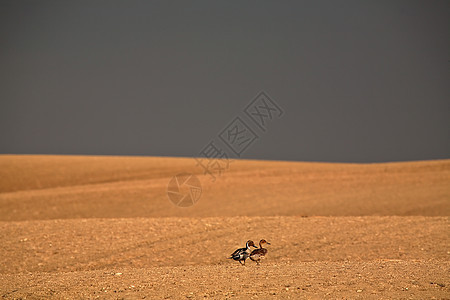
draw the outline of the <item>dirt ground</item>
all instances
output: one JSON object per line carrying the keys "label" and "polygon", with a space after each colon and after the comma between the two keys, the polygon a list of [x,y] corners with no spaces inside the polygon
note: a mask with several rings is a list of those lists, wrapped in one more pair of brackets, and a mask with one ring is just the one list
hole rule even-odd
{"label": "dirt ground", "polygon": [[[201,172],[193,159],[122,157],[27,156],[0,155],[0,295],[7,299],[79,298],[128,299],[242,299],[246,298],[273,299],[450,299],[450,160],[378,164],[341,164],[247,161],[233,161],[229,170],[213,181]],[[200,178],[203,190],[200,200],[192,207],[180,208],[171,203],[167,196],[167,185],[172,176],[182,172],[191,172]],[[267,258],[258,266],[249,259],[244,267],[226,257],[237,248],[244,246],[246,239],[257,241],[263,238],[269,241]]]}

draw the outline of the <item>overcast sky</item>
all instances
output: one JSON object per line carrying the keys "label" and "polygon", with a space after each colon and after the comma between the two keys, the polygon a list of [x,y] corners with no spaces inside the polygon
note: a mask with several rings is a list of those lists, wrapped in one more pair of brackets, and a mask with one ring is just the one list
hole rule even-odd
{"label": "overcast sky", "polygon": [[[450,1],[359,1],[39,1],[0,1],[0,153],[177,156],[197,156],[212,140],[231,156],[236,155],[223,145],[219,136],[237,116],[258,137],[239,154],[241,158],[283,160],[345,162],[378,162],[450,158]],[[268,120],[263,131],[243,110],[263,90],[283,112]]]}

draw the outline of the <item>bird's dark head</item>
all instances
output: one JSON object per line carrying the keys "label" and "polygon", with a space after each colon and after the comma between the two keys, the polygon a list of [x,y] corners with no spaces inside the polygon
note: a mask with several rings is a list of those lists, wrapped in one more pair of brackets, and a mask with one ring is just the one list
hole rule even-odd
{"label": "bird's dark head", "polygon": [[270,245],[270,243],[264,239],[260,240],[260,244],[259,242],[260,246],[263,244],[267,244]]}
{"label": "bird's dark head", "polygon": [[257,247],[252,240],[248,240],[246,244],[247,248],[250,248],[252,245],[254,248],[258,248]]}

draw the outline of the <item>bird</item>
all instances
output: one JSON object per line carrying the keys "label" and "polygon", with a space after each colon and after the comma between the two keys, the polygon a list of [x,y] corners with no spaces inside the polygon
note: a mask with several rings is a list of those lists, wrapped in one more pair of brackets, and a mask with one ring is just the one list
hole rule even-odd
{"label": "bird", "polygon": [[257,248],[252,240],[248,240],[246,243],[246,247],[244,248],[240,248],[236,250],[232,253],[228,259],[232,259],[239,262],[241,265],[245,265],[245,260],[249,257],[251,248],[249,247],[254,246],[252,247]]}
{"label": "bird", "polygon": [[260,264],[260,260],[264,258],[268,251],[268,250],[261,245],[266,244],[270,245],[271,244],[264,239],[262,239],[261,241],[260,239],[259,246],[260,248],[254,250],[250,253],[249,257],[251,260],[256,262],[258,266]]}

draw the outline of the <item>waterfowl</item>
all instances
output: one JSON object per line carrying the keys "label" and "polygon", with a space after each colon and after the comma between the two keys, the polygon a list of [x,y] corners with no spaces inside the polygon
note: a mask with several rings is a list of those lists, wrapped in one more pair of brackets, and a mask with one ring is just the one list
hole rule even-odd
{"label": "waterfowl", "polygon": [[249,247],[254,246],[252,247],[257,248],[252,240],[248,240],[245,248],[240,248],[236,250],[230,255],[229,259],[232,259],[236,261],[239,261],[241,265],[245,265],[245,260],[249,257],[251,248]]}
{"label": "waterfowl", "polygon": [[261,245],[266,244],[270,245],[271,244],[264,239],[262,239],[261,241],[260,239],[259,246],[260,248],[254,250],[250,253],[249,258],[253,261],[254,261],[259,265],[261,259],[265,258],[266,253],[267,255],[268,250],[262,247],[264,246]]}

